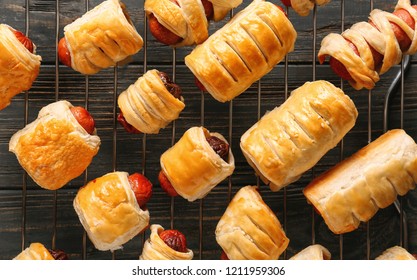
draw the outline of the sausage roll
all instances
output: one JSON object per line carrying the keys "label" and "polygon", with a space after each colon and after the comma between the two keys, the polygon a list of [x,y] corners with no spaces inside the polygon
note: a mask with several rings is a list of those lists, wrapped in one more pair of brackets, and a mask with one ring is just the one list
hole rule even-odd
{"label": "sausage roll", "polygon": [[379,80],[379,75],[388,71],[392,66],[397,64],[401,61],[403,54],[414,54],[417,50],[417,35],[415,31],[415,24],[417,21],[417,6],[411,6],[410,0],[399,0],[393,13],[375,9],[370,13],[369,22],[358,22],[341,34],[331,33],[324,37],[322,41],[318,56],[320,63],[324,62],[327,56],[331,56],[330,64],[334,72],[350,83],[352,87],[358,90],[363,88],[372,89]]}
{"label": "sausage roll", "polygon": [[[161,225],[157,224],[153,224],[150,228],[151,232],[149,239],[148,238],[144,244],[142,253],[140,256],[140,260],[193,260],[193,251],[187,248],[186,249],[186,244],[182,244],[185,240],[183,236],[179,237],[180,232],[173,230],[165,231]],[[164,236],[166,236],[166,241],[164,241]],[[168,233],[165,235],[164,233]]]}
{"label": "sausage roll", "polygon": [[331,254],[328,250],[328,249],[319,244],[315,244],[307,247],[289,259],[290,260],[330,260],[331,258]]}
{"label": "sausage roll", "polygon": [[118,105],[126,122],[142,133],[157,134],[161,128],[166,127],[169,123],[178,118],[180,113],[185,107],[184,100],[181,95],[181,91],[178,85],[172,83],[166,74],[155,69],[148,71],[126,90],[121,93],[118,98]]}
{"label": "sausage roll", "polygon": [[103,2],[70,24],[64,27],[64,38],[61,39],[59,45],[59,57],[62,63],[83,74],[95,74],[101,70],[115,65],[119,62],[124,60],[130,56],[135,54],[143,47],[143,40],[136,30],[128,15],[125,5],[118,0],[108,0]]}
{"label": "sausage roll", "polygon": [[43,244],[36,242],[35,243],[31,243],[29,247],[28,247],[15,257],[13,260],[66,260],[68,259],[68,255],[64,252],[61,250],[53,250],[45,248]]}
{"label": "sausage roll", "polygon": [[93,134],[89,134],[81,124],[77,120],[71,110],[74,106],[67,101],[62,100],[50,104],[42,108],[39,113],[37,119],[13,135],[9,143],[9,150],[15,154],[21,166],[25,169],[28,174],[40,187],[51,190],[55,190],[62,187],[70,181],[82,174],[89,165],[94,157],[98,152],[101,141],[96,134],[96,129],[93,130]]}
{"label": "sausage roll", "polygon": [[135,194],[129,182],[129,174],[126,172],[112,172],[91,181],[79,190],[73,202],[74,208],[82,224],[94,246],[99,250],[104,251],[109,250],[113,251],[121,248],[127,242],[148,227],[150,218],[148,210],[141,209],[135,197]]}
{"label": "sausage roll", "polygon": [[235,166],[233,154],[229,146],[227,145],[227,157],[222,158],[218,152],[209,143],[213,137],[218,139],[227,144],[226,140],[221,134],[209,132],[205,127],[192,127],[186,131],[179,141],[169,149],[162,154],[160,161],[162,171],[168,179],[177,193],[189,201],[192,201],[203,198],[208,193],[218,184],[233,173]]}
{"label": "sausage roll", "polygon": [[215,230],[216,240],[230,260],[276,260],[287,247],[289,243],[289,239],[286,236],[277,217],[263,200],[256,186],[245,186],[238,191],[229,204],[225,212],[219,221]]}
{"label": "sausage roll", "polygon": [[369,220],[375,215],[379,208],[384,208],[392,204],[398,195],[404,195],[410,190],[414,189],[417,181],[417,146],[413,139],[402,129],[395,129],[387,132],[351,156],[316,178],[303,190],[304,194],[309,202],[313,204],[321,215],[331,231],[336,234],[346,233],[355,230],[361,222],[365,222]]}
{"label": "sausage roll", "polygon": [[290,97],[280,106],[267,113],[247,131],[241,136],[240,147],[248,162],[255,170],[265,184],[269,184],[272,191],[277,191],[300,178],[303,173],[311,168],[331,149],[336,146],[348,131],[354,126],[358,113],[353,101],[338,88],[326,81],[320,80],[306,83],[292,92]]}
{"label": "sausage roll", "polygon": [[287,53],[293,50],[297,34],[291,23],[281,8],[269,2],[261,0],[254,0],[251,4],[234,16],[227,24],[212,35],[203,43],[197,46],[190,54],[185,57],[185,63],[205,89],[218,101],[223,102],[229,101],[242,93],[256,81],[269,72],[284,58]]}
{"label": "sausage roll", "polygon": [[281,1],[285,4],[283,5],[289,6],[293,8],[295,12],[301,16],[308,16],[311,10],[313,10],[314,6],[317,5],[324,5],[330,2],[332,0],[283,0]]}
{"label": "sausage roll", "polygon": [[384,251],[381,255],[376,258],[376,260],[416,260],[416,258],[405,249],[399,246],[394,246]]}
{"label": "sausage roll", "polygon": [[22,33],[5,24],[0,24],[0,111],[10,104],[12,98],[23,91],[30,89],[34,80],[38,77],[41,61],[41,57],[35,54],[36,47],[29,38],[28,38]]}
{"label": "sausage roll", "polygon": [[144,8],[149,20],[150,31],[159,42],[169,45],[172,45],[177,47],[187,45],[199,44],[205,41],[208,37],[208,22],[211,18],[216,21],[222,20],[229,12],[231,9],[236,7],[242,3],[242,0],[231,0],[227,1],[223,0],[146,0]]}

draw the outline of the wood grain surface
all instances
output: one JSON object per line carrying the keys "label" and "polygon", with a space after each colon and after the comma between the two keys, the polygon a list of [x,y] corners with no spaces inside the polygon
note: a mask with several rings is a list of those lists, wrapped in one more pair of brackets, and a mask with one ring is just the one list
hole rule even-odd
{"label": "wood grain surface", "polygon": [[[275,193],[261,183],[260,187],[263,198],[278,216],[290,240],[289,248],[281,258],[288,258],[312,243],[320,243],[331,251],[333,259],[373,259],[388,247],[404,243],[410,252],[417,253],[417,192],[412,191],[400,199],[406,223],[405,240],[401,236],[400,216],[394,205],[379,211],[368,224],[363,224],[354,232],[341,236],[332,234],[322,220],[305,201],[302,190],[314,177],[353,153],[384,132],[384,106],[388,91],[394,79],[402,71],[399,65],[383,75],[374,90],[356,91],[332,73],[327,63],[319,66],[316,56],[322,38],[330,32],[340,32],[356,22],[366,20],[372,7],[392,11],[397,1],[391,0],[335,0],[306,17],[300,17],[290,9],[288,15],[298,33],[295,50],[272,71],[230,103],[219,103],[208,94],[202,94],[195,85],[193,76],[184,63],[184,58],[194,47],[185,47],[174,50],[155,41],[147,28],[142,0],[124,0],[135,26],[146,42],[144,48],[128,64],[105,70],[95,75],[86,77],[57,62],[56,46],[65,26],[102,1],[98,0],[53,1],[47,0],[0,0],[0,21],[27,33],[37,46],[37,53],[43,57],[40,74],[30,90],[15,97],[10,106],[0,112],[0,259],[11,259],[32,242],[41,242],[50,248],[54,247],[66,251],[71,259],[137,259],[142,250],[142,243],[149,235],[149,230],[133,239],[113,254],[96,250],[88,239],[83,243],[84,231],[72,206],[76,191],[88,181],[112,171],[144,172],[154,185],[154,193],[148,205],[152,223],[158,223],[168,229],[172,225],[186,235],[189,248],[194,251],[195,259],[219,259],[221,250],[215,239],[214,230],[231,197],[241,186],[258,184],[257,178],[243,156],[239,147],[240,136],[267,111],[281,104],[290,92],[307,81],[325,79],[342,88],[354,100],[360,115],[355,126],[338,146],[327,153],[313,169],[305,173],[300,180]],[[25,174],[14,155],[8,151],[8,142],[14,133],[36,118],[37,113],[44,106],[62,98],[76,105],[86,106],[95,119],[102,144],[99,152],[85,174],[73,180],[60,190],[53,192],[41,189]],[[158,185],[159,158],[189,127],[200,125],[220,133],[229,140],[236,159],[236,169],[233,175],[217,186],[201,201],[189,202],[181,198],[170,199]],[[117,96],[147,70],[154,68],[169,73],[182,88],[186,106],[179,119],[156,135],[128,135],[115,120]],[[416,140],[417,138],[417,68],[411,56],[411,66],[403,76],[404,83],[393,90],[388,105],[387,129],[403,127]],[[210,34],[228,22],[228,18],[216,23],[210,22]],[[250,1],[246,0],[234,13],[247,6]],[[279,0],[271,1],[282,6]]]}

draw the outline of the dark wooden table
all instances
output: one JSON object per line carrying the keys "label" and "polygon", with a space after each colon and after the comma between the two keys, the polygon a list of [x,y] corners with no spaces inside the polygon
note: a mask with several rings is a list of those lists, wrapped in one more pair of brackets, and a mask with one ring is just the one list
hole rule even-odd
{"label": "dark wooden table", "polygon": [[[195,85],[192,74],[184,64],[184,58],[193,47],[173,49],[156,42],[147,30],[144,18],[143,1],[124,0],[136,28],[146,41],[146,45],[128,64],[109,69],[88,77],[81,75],[57,62],[56,45],[63,32],[63,27],[102,1],[0,0],[0,21],[28,33],[37,46],[37,53],[42,56],[41,72],[30,91],[16,96],[10,106],[0,112],[0,259],[11,259],[31,242],[41,242],[50,248],[60,248],[67,252],[71,259],[137,259],[142,250],[142,243],[149,235],[149,231],[136,237],[113,254],[96,250],[85,236],[72,205],[77,190],[88,181],[112,171],[144,172],[154,184],[154,194],[148,206],[152,223],[158,223],[167,228],[173,226],[185,234],[196,259],[218,259],[222,251],[215,241],[214,230],[231,197],[241,186],[257,184],[257,178],[240,151],[239,144],[240,136],[267,111],[281,104],[287,94],[307,81],[325,79],[342,88],[354,100],[360,115],[355,126],[338,146],[332,150],[297,182],[274,194],[264,184],[260,186],[263,197],[279,218],[290,240],[289,246],[282,258],[288,258],[311,243],[320,243],[331,251],[333,259],[373,259],[385,249],[394,245],[408,246],[410,252],[417,253],[417,193],[413,190],[400,200],[407,227],[401,226],[399,213],[394,206],[379,211],[371,221],[353,232],[342,236],[332,234],[320,218],[305,201],[302,190],[314,177],[356,151],[383,133],[385,129],[402,127],[417,140],[417,68],[411,56],[411,65],[403,76],[404,84],[393,89],[386,105],[388,115],[384,118],[385,101],[390,87],[402,67],[398,66],[383,75],[374,90],[356,91],[333,74],[328,65],[319,65],[316,56],[322,38],[330,32],[340,32],[356,22],[366,20],[372,7],[392,11],[397,1],[379,0],[361,0],[347,1],[335,0],[306,17],[300,17],[290,9],[288,15],[298,33],[295,50],[271,72],[232,102],[223,104],[216,101],[208,94],[202,94]],[[32,121],[43,106],[60,99],[66,99],[75,105],[86,106],[96,120],[98,133],[102,141],[101,149],[86,173],[56,192],[43,190],[24,174],[14,155],[7,150],[10,137],[27,123]],[[160,155],[190,127],[201,125],[222,134],[230,141],[236,160],[236,169],[233,175],[219,185],[202,200],[191,203],[181,198],[170,199],[161,189],[157,180]],[[179,119],[157,135],[128,135],[115,120],[117,96],[147,70],[154,68],[169,73],[182,88],[186,106]],[[210,24],[210,34],[225,24],[226,20]],[[235,12],[246,6],[250,1],[246,0]],[[272,1],[281,4],[279,0]]]}

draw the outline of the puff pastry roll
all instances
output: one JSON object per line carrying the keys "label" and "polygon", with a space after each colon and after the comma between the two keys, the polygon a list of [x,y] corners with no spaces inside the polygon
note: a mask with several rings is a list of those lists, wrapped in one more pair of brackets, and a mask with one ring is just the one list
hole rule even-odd
{"label": "puff pastry roll", "polygon": [[237,14],[224,26],[213,34],[203,43],[197,46],[190,54],[185,57],[185,63],[205,89],[217,100],[221,102],[229,101],[242,93],[256,81],[269,72],[284,58],[286,54],[293,50],[297,34],[291,23],[281,8],[269,2],[261,0],[254,0],[251,4]]}
{"label": "puff pastry roll", "polygon": [[[176,144],[161,155],[160,162],[162,171],[178,194],[189,201],[194,201],[204,197],[218,184],[233,173],[235,166],[234,157],[226,139],[220,133],[210,132],[205,127],[192,127],[186,131]],[[210,143],[213,138],[219,140],[227,145],[226,156],[224,157],[220,156],[219,151],[213,148]]]}
{"label": "puff pastry roll", "polygon": [[81,175],[90,164],[93,158],[98,152],[101,142],[94,129],[92,134],[88,133],[82,125],[77,120],[72,111],[73,105],[67,101],[61,100],[50,104],[42,108],[39,113],[37,119],[27,125],[22,129],[14,134],[10,140],[9,145],[9,150],[15,154],[21,166],[25,169],[28,174],[40,187],[51,190],[59,189],[73,179]]}
{"label": "puff pastry roll", "polygon": [[376,258],[376,260],[416,260],[416,258],[405,249],[402,247],[398,246],[394,246],[384,251],[381,255]]}
{"label": "puff pastry roll", "polygon": [[36,52],[36,47],[24,34],[5,24],[0,24],[0,111],[10,104],[12,98],[23,91],[30,89],[34,81],[38,77],[41,61],[41,56],[35,54]]}
{"label": "puff pastry roll", "polygon": [[169,123],[178,118],[180,113],[185,107],[184,100],[181,95],[181,91],[178,85],[172,83],[166,74],[154,69],[148,71],[126,90],[121,93],[118,98],[118,105],[126,122],[140,132],[151,134],[157,134],[161,128],[166,127]]}
{"label": "puff pastry roll", "polygon": [[322,41],[318,56],[320,63],[324,62],[327,56],[330,56],[330,64],[334,72],[344,79],[349,81],[353,88],[359,90],[363,88],[372,89],[379,80],[381,75],[388,71],[391,67],[401,62],[403,54],[414,54],[417,50],[417,35],[415,31],[415,22],[417,22],[417,5],[411,6],[410,0],[399,0],[393,13],[375,9],[370,13],[369,22],[358,22],[341,34],[331,33],[324,37]]}
{"label": "puff pastry roll", "polygon": [[336,234],[346,233],[355,230],[361,222],[365,222],[371,219],[379,209],[387,207],[394,202],[398,195],[404,195],[410,190],[414,189],[417,181],[417,146],[413,139],[402,129],[395,129],[389,131],[332,168],[314,179],[303,191],[308,201],[313,204],[321,215],[331,231]]}
{"label": "puff pastry roll", "polygon": [[70,24],[64,27],[64,38],[60,39],[58,52],[61,62],[66,65],[83,74],[94,74],[103,69],[113,66],[138,52],[143,47],[143,40],[136,30],[127,12],[125,5],[118,0],[107,0],[98,5]]}
{"label": "puff pastry roll", "polygon": [[216,21],[221,20],[229,13],[231,9],[236,7],[242,3],[242,0],[153,0],[146,0],[144,8],[149,20],[149,28],[154,37],[160,42],[164,44],[171,45],[176,47],[188,45],[199,44],[205,41],[208,37],[208,27],[210,18]]}
{"label": "puff pastry roll", "polygon": [[215,230],[216,240],[230,260],[276,260],[287,247],[289,243],[289,239],[286,236],[277,217],[263,200],[256,186],[245,186],[238,191],[233,198],[218,223]]}
{"label": "puff pastry roll", "polygon": [[[183,251],[179,251],[173,248],[174,247],[171,243],[178,243],[182,241],[180,241],[171,239],[171,242],[167,244],[161,237],[161,235],[164,231],[164,229],[161,225],[157,224],[153,224],[150,228],[151,232],[149,239],[148,238],[144,244],[142,253],[139,258],[142,260],[193,260],[193,251],[185,247]],[[167,245],[171,244],[171,246]],[[179,245],[175,244],[173,245]]]}
{"label": "puff pastry roll", "polygon": [[248,162],[265,183],[269,185],[272,191],[277,191],[300,178],[303,173],[311,168],[331,149],[336,146],[348,131],[354,126],[358,113],[353,101],[339,88],[326,81],[320,80],[306,83],[292,92],[290,97],[280,106],[267,113],[256,123],[241,136],[240,147]]}
{"label": "puff pastry roll", "polygon": [[328,249],[323,246],[318,244],[314,244],[307,247],[289,259],[290,260],[330,260],[331,258],[331,254],[328,250]]}
{"label": "puff pastry roll", "polygon": [[36,242],[35,243],[31,243],[29,247],[28,247],[15,257],[13,260],[67,260],[68,258],[67,254],[61,250],[51,250],[46,248],[43,244]]}
{"label": "puff pastry roll", "polygon": [[135,194],[129,182],[129,174],[126,172],[112,172],[91,181],[85,186],[80,188],[73,202],[74,208],[82,224],[94,246],[99,250],[104,251],[109,250],[113,251],[121,248],[127,242],[148,227],[150,218],[148,210],[141,209],[135,197]]}
{"label": "puff pastry roll", "polygon": [[330,2],[332,0],[282,0],[283,4],[294,9],[295,12],[301,16],[305,16],[309,15],[310,11],[313,10],[313,9],[315,5],[320,5],[318,6],[324,5]]}

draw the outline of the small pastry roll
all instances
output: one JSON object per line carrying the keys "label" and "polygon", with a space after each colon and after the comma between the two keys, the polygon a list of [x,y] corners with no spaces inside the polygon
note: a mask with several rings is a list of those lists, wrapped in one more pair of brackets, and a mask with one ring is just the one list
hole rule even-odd
{"label": "small pastry roll", "polygon": [[194,201],[204,197],[218,184],[233,173],[235,167],[234,158],[230,146],[228,150],[228,157],[227,161],[221,158],[208,143],[207,137],[214,136],[227,143],[226,139],[221,135],[217,133],[212,133],[203,127],[192,127],[186,131],[179,141],[173,146],[162,154],[160,160],[161,168],[177,193],[189,201]]}
{"label": "small pastry roll", "polygon": [[151,134],[157,134],[161,128],[166,127],[169,123],[178,118],[180,113],[185,107],[183,96],[175,97],[169,90],[161,77],[161,72],[155,69],[148,71],[126,90],[121,93],[118,98],[118,105],[126,121],[140,132]]}
{"label": "small pastry roll", "polygon": [[79,190],[73,202],[74,208],[82,224],[94,246],[99,250],[104,251],[109,250],[113,251],[121,248],[127,242],[148,227],[150,218],[148,210],[141,209],[135,197],[135,194],[128,180],[129,174],[126,172],[112,172],[91,181]]}
{"label": "small pastry roll", "polygon": [[277,217],[263,200],[258,191],[256,186],[245,186],[239,190],[229,204],[225,212],[219,221],[215,230],[216,240],[230,260],[276,260],[287,247],[289,243],[289,239],[286,236]]}
{"label": "small pastry roll", "polygon": [[43,244],[37,242],[35,243],[31,243],[29,247],[28,247],[15,257],[13,260],[67,260],[68,258],[67,254],[61,250],[51,250],[46,248]]}
{"label": "small pastry roll", "polygon": [[381,255],[376,258],[376,260],[416,260],[416,258],[405,249],[399,246],[394,246],[384,251]]}
{"label": "small pastry roll", "polygon": [[[108,0],[103,2],[70,24],[64,27],[64,40],[59,51],[61,62],[69,60],[70,67],[83,74],[95,74],[101,70],[115,65],[119,62],[124,60],[130,56],[135,54],[143,47],[143,40],[136,30],[127,13],[125,5],[118,0]],[[71,58],[62,59],[66,51]]]}
{"label": "small pastry roll", "polygon": [[90,164],[93,158],[98,152],[101,142],[94,129],[93,134],[89,134],[77,120],[71,111],[74,106],[67,101],[62,100],[50,104],[42,108],[39,113],[37,119],[13,135],[9,143],[9,150],[15,154],[21,166],[25,169],[28,174],[40,187],[51,190],[59,189],[73,179],[81,175]]}
{"label": "small pastry roll", "polygon": [[160,234],[165,230],[162,226],[158,224],[154,224],[150,226],[151,232],[149,239],[147,239],[144,245],[142,253],[139,259],[142,260],[193,260],[193,251],[187,248],[185,252],[182,252],[175,250],[169,246],[161,239]]}
{"label": "small pastry roll", "polygon": [[319,244],[315,244],[307,247],[289,259],[290,260],[330,260],[331,258],[331,254],[328,250],[328,249]]}
{"label": "small pastry roll", "polygon": [[318,6],[324,5],[330,2],[332,0],[282,0],[282,1],[285,5],[289,4],[299,16],[308,16],[311,10],[313,10],[313,9],[315,5],[320,5]]}
{"label": "small pastry roll", "polygon": [[34,80],[38,77],[41,61],[41,56],[35,54],[36,46],[26,37],[20,32],[5,24],[0,24],[0,111],[10,104],[12,98],[23,91],[30,89]]}
{"label": "small pastry roll", "polygon": [[255,170],[265,184],[269,184],[272,191],[277,191],[300,178],[303,173],[313,167],[330,149],[334,148],[350,129],[354,126],[358,113],[353,101],[338,88],[326,81],[320,80],[306,83],[292,92],[290,97],[280,106],[267,113],[247,131],[241,137],[240,146],[248,162]]}
{"label": "small pastry roll", "polygon": [[277,6],[269,2],[261,0],[254,0],[251,4],[234,16],[227,24],[212,35],[203,43],[197,46],[190,54],[185,57],[185,63],[205,89],[217,100],[221,102],[229,101],[242,93],[256,81],[269,72],[284,58],[287,53],[293,50],[297,34],[291,23],[283,11]]}
{"label": "small pastry roll", "polygon": [[417,146],[413,139],[402,129],[394,129],[384,134],[348,158],[314,179],[303,191],[308,201],[313,204],[321,215],[331,231],[336,234],[346,233],[355,230],[361,222],[369,221],[375,215],[379,208],[386,208],[394,202],[398,195],[404,195],[410,190],[414,189],[417,181]]}

